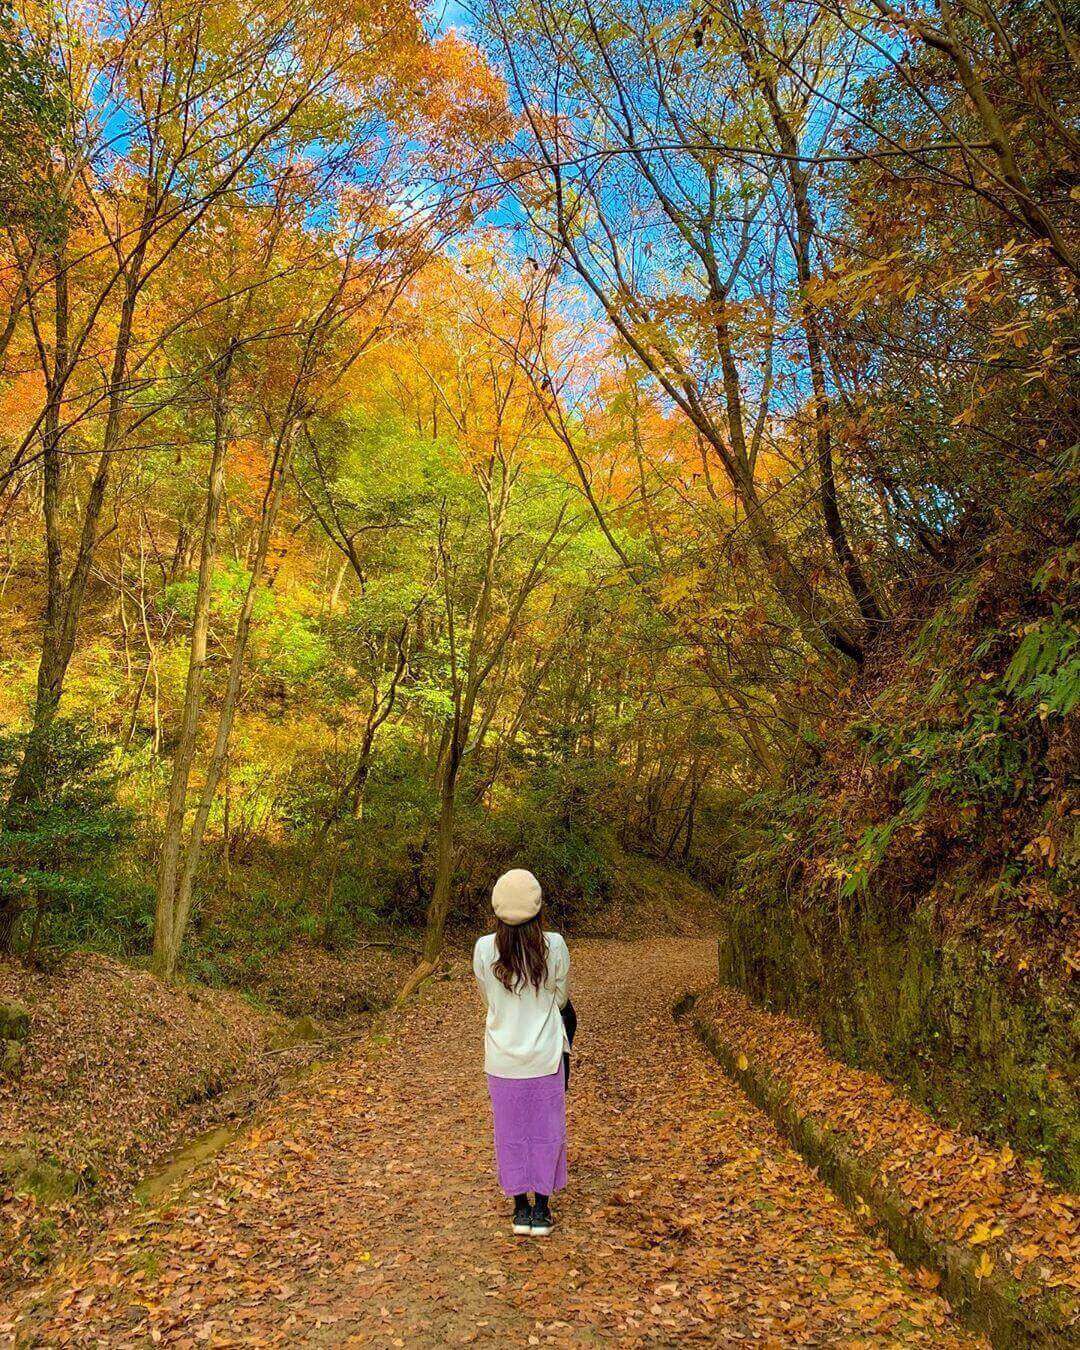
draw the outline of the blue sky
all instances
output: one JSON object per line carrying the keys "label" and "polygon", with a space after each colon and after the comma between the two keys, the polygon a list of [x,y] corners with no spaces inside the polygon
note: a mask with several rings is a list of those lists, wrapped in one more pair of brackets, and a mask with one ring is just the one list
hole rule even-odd
{"label": "blue sky", "polygon": [[431,16],[436,31],[440,32],[455,28],[462,32],[468,32],[471,25],[467,6],[460,0],[436,0],[431,9]]}

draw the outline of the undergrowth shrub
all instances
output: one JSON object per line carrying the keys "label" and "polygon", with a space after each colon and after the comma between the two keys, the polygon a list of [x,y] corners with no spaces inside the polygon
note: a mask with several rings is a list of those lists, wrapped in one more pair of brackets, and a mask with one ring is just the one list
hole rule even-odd
{"label": "undergrowth shrub", "polygon": [[[146,937],[149,911],[147,887],[132,884],[117,873],[118,852],[131,836],[132,814],[115,800],[118,778],[113,746],[98,737],[90,723],[57,718],[44,734],[44,744],[30,761],[36,767],[25,798],[10,808],[0,826],[0,889],[15,898],[21,911],[26,945],[65,945],[92,935],[100,945],[124,951]],[[0,735],[0,800],[6,801],[27,748],[27,733],[4,733]]]}

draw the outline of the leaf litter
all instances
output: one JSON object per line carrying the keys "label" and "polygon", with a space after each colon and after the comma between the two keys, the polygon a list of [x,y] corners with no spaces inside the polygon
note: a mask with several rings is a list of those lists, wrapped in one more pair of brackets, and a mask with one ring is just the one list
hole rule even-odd
{"label": "leaf litter", "polygon": [[670,1013],[673,991],[708,982],[715,952],[707,941],[574,942],[574,995],[581,1021],[570,1092],[570,1186],[556,1201],[557,1228],[549,1240],[514,1238],[493,1174],[489,1111],[481,1060],[481,1015],[465,961],[382,1024],[382,1032],[284,1094],[239,1138],[152,1207],[126,1212],[89,1249],[0,1311],[0,1343],[95,1345],[554,1345],[962,1346],[982,1343],[953,1322],[946,1303],[857,1222]]}
{"label": "leaf litter", "polygon": [[1021,1159],[1008,1144],[995,1144],[942,1124],[879,1075],[837,1062],[829,1056],[815,1031],[797,1018],[764,1010],[736,990],[721,987],[697,1005],[697,1014],[711,1020],[742,1066],[752,1060],[804,1115],[842,1136],[848,1146],[943,1241],[965,1244],[979,1252],[977,1272],[982,1279],[999,1270],[1015,1280],[1020,1300],[1055,1290],[1080,1320],[1080,1198],[1047,1181],[1037,1160]]}

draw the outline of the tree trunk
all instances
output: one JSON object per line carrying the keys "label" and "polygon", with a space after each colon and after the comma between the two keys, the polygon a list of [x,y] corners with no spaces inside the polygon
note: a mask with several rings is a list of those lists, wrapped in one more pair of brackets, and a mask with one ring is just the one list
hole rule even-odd
{"label": "tree trunk", "polygon": [[844,574],[865,625],[865,636],[872,639],[880,629],[884,617],[852,548],[841,516],[835,480],[831,434],[831,408],[824,368],[823,347],[817,316],[809,297],[811,274],[811,248],[816,226],[809,194],[809,172],[800,159],[797,138],[790,120],[781,105],[773,75],[760,76],[773,122],[784,153],[795,216],[794,248],[801,303],[801,318],[810,366],[819,497],[825,527],[835,556]]}
{"label": "tree trunk", "polygon": [[18,898],[12,893],[0,892],[0,954],[9,955],[14,954],[16,934],[23,907]]}
{"label": "tree trunk", "polygon": [[454,854],[454,824],[457,784],[461,758],[461,748],[456,731],[450,745],[440,787],[440,810],[436,841],[436,877],[434,889],[427,910],[423,954],[424,961],[433,965],[441,955],[450,907]]}
{"label": "tree trunk", "polygon": [[228,437],[228,386],[232,355],[231,349],[215,371],[214,398],[214,436],[201,535],[199,563],[190,652],[179,734],[168,795],[165,827],[158,867],[153,945],[153,969],[162,977],[172,976],[178,947],[174,931],[179,870],[183,843],[187,796],[199,729],[211,607],[211,587],[213,563],[216,556],[218,528]]}
{"label": "tree trunk", "polygon": [[251,573],[237,622],[224,696],[219,714],[213,750],[187,839],[171,877],[171,904],[167,893],[159,889],[169,910],[168,927],[160,944],[155,940],[155,973],[166,980],[173,977],[190,916],[195,879],[201,857],[206,827],[225,763],[240,690],[256,595],[263,582],[269,545],[275,524],[290,460],[295,428],[290,421],[280,433],[264,502]]}
{"label": "tree trunk", "polygon": [[[52,377],[47,382],[42,456],[46,599],[35,697],[30,732],[6,802],[5,821],[10,829],[23,808],[37,800],[48,750],[48,738],[58,707],[67,663],[61,659],[61,616],[64,602],[63,561],[60,527],[60,458],[61,406],[64,387],[62,373],[68,363],[68,329],[69,307],[67,274],[62,255],[57,255],[54,278],[55,358]],[[0,891],[0,953],[11,953],[22,906],[16,893]]]}
{"label": "tree trunk", "polygon": [[821,646],[819,634],[837,651],[857,662],[863,659],[862,647],[835,615],[826,612],[822,598],[794,565],[783,543],[777,535],[758,497],[756,486],[748,473],[743,474],[737,466],[737,480],[733,485],[746,511],[746,524],[757,550],[767,569],[774,587],[799,621],[804,636],[812,645]]}
{"label": "tree trunk", "polygon": [[78,548],[66,586],[62,578],[63,561],[59,520],[61,412],[69,368],[68,337],[69,308],[66,266],[59,257],[55,275],[55,359],[47,393],[43,455],[43,506],[46,542],[46,606],[32,725],[24,755],[10,792],[8,812],[34,799],[49,730],[56,714],[76,640],[84,596],[97,543],[97,528],[104,502],[112,459],[120,445],[128,356],[133,334],[134,311],[141,284],[143,263],[156,201],[154,186],[148,184],[140,236],[128,264],[119,323],[113,349],[106,420],[102,445],[83,513]]}
{"label": "tree trunk", "polygon": [[[726,435],[705,406],[702,391],[669,350],[641,334],[627,315],[626,297],[609,286],[580,247],[572,212],[568,210],[558,152],[545,148],[545,160],[552,174],[559,238],[572,265],[603,308],[615,329],[668,395],[716,451],[735,494],[747,511],[747,524],[752,541],[764,564],[774,589],[788,607],[806,641],[828,656],[829,648],[859,662],[863,650],[838,617],[825,614],[822,599],[792,561],[784,543],[768,521],[754,483],[743,427],[740,384],[727,317],[727,287],[720,275],[720,263],[709,238],[697,240],[692,246],[707,274],[722,372],[727,428]],[[689,238],[690,224],[656,182],[632,137],[627,134],[627,149],[633,154],[676,228]]]}

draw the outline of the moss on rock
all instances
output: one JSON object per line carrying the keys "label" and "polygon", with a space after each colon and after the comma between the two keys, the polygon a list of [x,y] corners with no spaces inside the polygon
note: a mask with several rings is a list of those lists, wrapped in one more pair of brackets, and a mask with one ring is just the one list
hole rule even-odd
{"label": "moss on rock", "polygon": [[842,941],[818,930],[784,904],[759,900],[734,904],[719,949],[720,978],[772,1009],[795,1013],[815,1022],[829,1051],[842,1060],[874,1069],[907,1086],[916,1099],[949,1121],[1005,1141],[1044,1162],[1048,1175],[1075,1190],[1080,1183],[1080,1113],[1077,1106],[1077,1065],[1080,1061],[1074,1018],[1025,988],[1012,988],[978,948],[963,940],[939,941],[926,914],[892,927],[871,913],[851,925]]}
{"label": "moss on rock", "polygon": [[7,1041],[23,1041],[28,1037],[30,1028],[30,1014],[28,1009],[22,1004],[18,1002],[0,1002],[0,1040]]}

